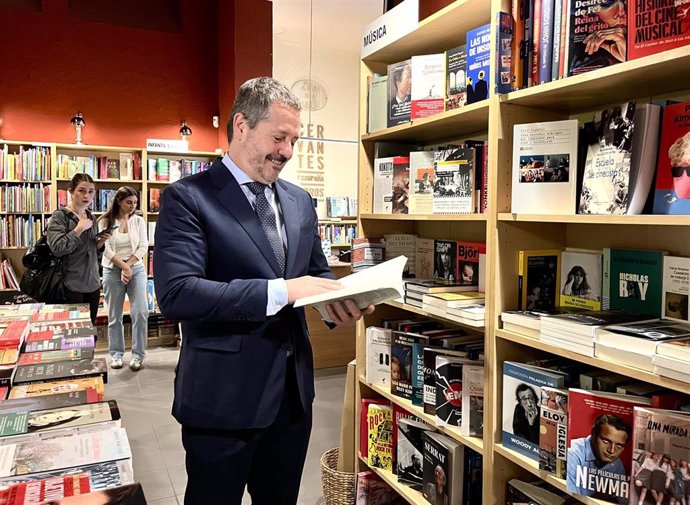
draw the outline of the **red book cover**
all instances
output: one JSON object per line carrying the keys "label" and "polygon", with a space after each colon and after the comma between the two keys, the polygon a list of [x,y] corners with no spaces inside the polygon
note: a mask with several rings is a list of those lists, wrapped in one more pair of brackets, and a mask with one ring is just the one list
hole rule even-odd
{"label": "red book cover", "polygon": [[457,272],[459,284],[468,285],[474,285],[478,286],[479,278],[479,254],[486,254],[486,244],[477,242],[463,242],[457,241]]}
{"label": "red book cover", "polygon": [[9,387],[0,387],[0,400],[4,400],[8,397],[7,396],[9,390]]}
{"label": "red book cover", "polygon": [[140,181],[142,177],[141,172],[141,160],[139,154],[135,152],[133,155],[133,180],[138,180]]}
{"label": "red book cover", "polygon": [[12,320],[7,323],[3,323],[0,327],[2,331],[0,334],[0,348],[18,348],[24,335],[28,329],[29,321],[27,320]]}
{"label": "red book cover", "polygon": [[521,63],[521,56],[523,44],[525,39],[524,35],[525,23],[525,3],[530,0],[512,0],[511,13],[514,24],[513,37],[511,43],[511,91],[520,89],[525,86],[524,79],[523,67]]}
{"label": "red book cover", "polygon": [[690,101],[664,106],[657,166],[656,182],[653,207],[653,214],[690,214]]}
{"label": "red book cover", "polygon": [[65,497],[68,497],[85,494],[90,492],[90,485],[89,474],[83,472],[70,475],[30,481],[13,484],[6,488],[0,491],[0,504],[5,505],[20,505],[48,501],[52,503]]}
{"label": "red book cover", "polygon": [[636,0],[628,2],[629,16],[627,39],[628,60],[631,60],[690,44],[690,0]]}
{"label": "red book cover", "polygon": [[410,167],[409,157],[394,157],[393,160],[392,203],[392,214],[409,214],[408,198],[409,199],[410,180],[409,165]]}
{"label": "red book cover", "polygon": [[568,425],[567,479],[567,491],[585,496],[594,497],[615,503],[628,503],[633,449],[632,445],[633,411],[635,406],[647,406],[651,403],[650,399],[640,397],[574,389],[570,389]]}
{"label": "red book cover", "polygon": [[559,51],[560,53],[558,78],[560,79],[566,76],[566,46],[568,37],[567,30],[569,13],[568,9],[569,5],[569,0],[555,0],[558,1],[562,1],[560,33],[561,33]]}
{"label": "red book cover", "polygon": [[368,452],[368,434],[367,417],[368,407],[370,404],[385,405],[390,405],[387,400],[380,398],[362,398],[361,403],[360,428],[360,454],[362,457],[367,458]]}
{"label": "red book cover", "polygon": [[46,330],[42,331],[33,331],[29,332],[26,338],[26,342],[33,342],[37,341],[50,340],[54,338],[61,338],[61,335],[56,335],[54,331],[50,330]]}

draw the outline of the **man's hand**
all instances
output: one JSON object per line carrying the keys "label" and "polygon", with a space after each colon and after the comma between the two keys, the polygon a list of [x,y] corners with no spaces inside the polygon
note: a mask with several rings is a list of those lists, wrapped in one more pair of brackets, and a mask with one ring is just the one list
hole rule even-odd
{"label": "man's hand", "polygon": [[340,289],[342,287],[339,281],[325,278],[309,276],[305,276],[297,278],[286,280],[287,291],[288,295],[288,304],[294,303],[297,299],[319,294]]}
{"label": "man's hand", "polygon": [[341,301],[337,301],[331,304],[325,306],[331,320],[337,325],[342,325],[353,324],[364,315],[371,314],[375,309],[374,305],[370,305],[366,308],[360,310],[354,300],[350,299],[348,299]]}

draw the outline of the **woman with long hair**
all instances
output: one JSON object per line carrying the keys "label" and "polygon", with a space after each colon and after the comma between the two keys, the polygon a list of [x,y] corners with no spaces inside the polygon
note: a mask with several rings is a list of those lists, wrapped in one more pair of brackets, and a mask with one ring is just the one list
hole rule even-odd
{"label": "woman with long hair", "polygon": [[148,245],[146,224],[143,218],[136,214],[138,194],[132,187],[124,186],[118,189],[108,210],[99,220],[99,230],[112,230],[112,236],[106,241],[102,262],[105,300],[108,307],[108,323],[109,353],[111,357],[111,368],[118,369],[123,366],[122,359],[125,353],[124,342],[123,309],[125,293],[130,301],[130,314],[132,321],[132,357],[129,367],[136,371],[141,369],[146,353],[148,307],[146,294],[147,274],[142,260],[147,251]]}
{"label": "woman with long hair", "polygon": [[88,303],[90,308],[90,320],[95,324],[100,296],[100,282],[98,264],[98,250],[110,237],[110,231],[97,235],[94,227],[95,221],[89,209],[95,195],[95,185],[93,179],[86,173],[77,173],[71,180],[68,191],[71,198],[69,204],[55,211],[51,217],[47,231],[47,240],[52,253],[58,257],[66,257],[64,281],[65,301],[69,303]]}

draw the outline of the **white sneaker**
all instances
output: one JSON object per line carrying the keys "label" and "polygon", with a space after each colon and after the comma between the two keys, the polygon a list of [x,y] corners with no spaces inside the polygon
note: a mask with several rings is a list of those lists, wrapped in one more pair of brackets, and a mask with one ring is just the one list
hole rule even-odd
{"label": "white sneaker", "polygon": [[141,369],[143,365],[143,361],[142,359],[138,357],[134,357],[131,361],[129,366],[131,370],[136,371],[140,370]]}
{"label": "white sneaker", "polygon": [[120,369],[123,367],[123,363],[121,358],[113,358],[111,359],[111,363],[110,365],[112,369]]}

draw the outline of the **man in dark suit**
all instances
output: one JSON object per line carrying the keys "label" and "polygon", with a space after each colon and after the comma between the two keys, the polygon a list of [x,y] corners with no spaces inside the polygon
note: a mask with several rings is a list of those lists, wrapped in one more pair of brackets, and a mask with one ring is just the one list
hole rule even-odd
{"label": "man in dark suit", "polygon": [[[309,193],[277,177],[291,156],[300,131],[299,101],[282,83],[264,76],[244,83],[238,92],[228,123],[229,149],[223,158],[215,161],[209,170],[171,184],[163,195],[155,242],[155,287],[162,314],[182,322],[183,343],[176,372],[173,414],[182,426],[182,440],[186,453],[187,485],[185,499],[186,505],[240,504],[246,486],[254,504],[296,504],[311,427],[311,408],[314,395],[312,352],[307,333],[304,311],[291,306],[297,298],[338,289],[322,252],[317,227],[317,218]],[[374,309],[372,305],[361,312],[351,299],[328,306],[329,316],[335,324],[350,324]]]}

